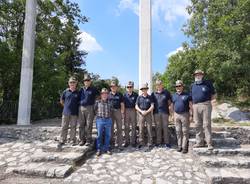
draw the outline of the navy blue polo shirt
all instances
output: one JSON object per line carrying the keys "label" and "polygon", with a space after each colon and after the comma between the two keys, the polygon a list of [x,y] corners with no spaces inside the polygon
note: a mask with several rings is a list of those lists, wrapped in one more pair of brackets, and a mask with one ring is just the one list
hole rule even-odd
{"label": "navy blue polo shirt", "polygon": [[176,93],[172,95],[172,99],[174,110],[176,113],[180,114],[182,113],[189,112],[189,103],[191,100],[191,95],[190,97],[189,93],[184,92],[180,93],[182,94]]}
{"label": "navy blue polo shirt", "polygon": [[208,101],[210,101],[212,96],[213,95],[215,94],[215,90],[213,85],[211,81],[207,80],[205,80],[200,83],[200,84],[195,82],[191,85],[190,94],[192,98],[192,101],[194,104],[203,102]]}
{"label": "navy blue polo shirt", "polygon": [[124,101],[123,96],[122,94],[118,92],[114,94],[113,95],[110,91],[108,98],[108,99],[111,103],[113,108],[116,109],[120,109],[121,107],[121,103],[125,102]]}
{"label": "navy blue polo shirt", "polygon": [[80,99],[79,92],[78,90],[72,91],[70,89],[66,89],[62,94],[61,96],[61,100],[64,102],[63,113],[65,115],[78,115],[78,111],[79,101]]}
{"label": "navy blue polo shirt", "polygon": [[131,95],[130,95],[126,92],[124,95],[124,100],[125,108],[135,108],[136,101],[138,97],[138,94],[134,92],[133,91]]}
{"label": "navy blue polo shirt", "polygon": [[148,110],[153,102],[153,100],[151,96],[149,95],[146,96],[146,97],[142,95],[138,96],[136,103],[141,110]]}
{"label": "navy blue polo shirt", "polygon": [[154,113],[162,113],[169,114],[169,106],[168,101],[170,100],[171,102],[171,95],[167,90],[163,90],[161,93],[157,92],[153,92],[152,95],[152,96],[154,103]]}
{"label": "navy blue polo shirt", "polygon": [[96,88],[92,87],[88,87],[87,89],[85,88],[81,88],[79,92],[80,96],[80,104],[81,106],[85,106],[94,105],[95,103],[96,97],[98,94],[98,92]]}

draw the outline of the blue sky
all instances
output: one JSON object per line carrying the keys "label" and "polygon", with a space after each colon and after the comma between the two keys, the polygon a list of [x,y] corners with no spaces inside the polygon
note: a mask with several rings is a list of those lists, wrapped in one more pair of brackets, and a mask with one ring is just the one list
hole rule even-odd
{"label": "blue sky", "polygon": [[[104,79],[110,78],[113,76],[117,76],[123,86],[129,80],[135,81],[136,86],[138,83],[138,54],[139,48],[138,44],[139,34],[139,27],[138,6],[139,0],[73,0],[79,4],[83,14],[90,18],[89,22],[80,26],[82,33],[81,35],[82,43],[80,48],[88,51],[89,53],[86,59],[86,67],[89,72],[99,74]],[[182,42],[187,41],[188,39],[181,30],[182,26],[187,20],[189,17],[185,8],[189,4],[189,0],[152,0],[152,54],[152,60],[153,72],[164,72],[167,65],[167,60],[168,56],[180,49]]]}

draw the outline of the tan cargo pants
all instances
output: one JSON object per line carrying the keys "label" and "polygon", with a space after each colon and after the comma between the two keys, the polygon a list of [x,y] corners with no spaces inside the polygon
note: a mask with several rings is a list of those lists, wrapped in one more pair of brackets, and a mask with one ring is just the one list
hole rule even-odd
{"label": "tan cargo pants", "polygon": [[189,131],[190,124],[189,119],[189,112],[181,114],[175,113],[174,114],[174,118],[176,131],[178,147],[184,149],[182,150],[186,150],[188,149]]}
{"label": "tan cargo pants", "polygon": [[[136,115],[137,117],[136,113],[136,110],[133,108],[126,108],[125,115],[124,126],[125,124],[125,143],[127,144],[132,143],[130,144],[135,144],[136,142],[136,127],[137,123],[136,118],[137,120]],[[129,133],[131,129],[131,137],[130,135],[129,137]],[[131,125],[131,128],[130,127]]]}
{"label": "tan cargo pants", "polygon": [[123,142],[122,127],[122,117],[121,110],[119,109],[113,109],[111,115],[112,121],[111,138],[111,144],[115,145],[114,134],[114,125],[116,125],[117,137],[117,141],[118,147],[121,147]]}
{"label": "tan cargo pants", "polygon": [[73,115],[63,115],[62,118],[62,126],[61,124],[62,128],[60,138],[60,142],[64,143],[67,141],[67,137],[69,126],[70,128],[70,141],[71,141],[75,142],[76,140],[76,132],[77,120],[77,116]]}
{"label": "tan cargo pants", "polygon": [[92,141],[92,130],[93,126],[94,112],[94,106],[92,105],[88,106],[85,106],[87,107],[81,106],[79,108],[79,116],[78,120],[79,124],[79,137],[80,141],[91,143]]}
{"label": "tan cargo pants", "polygon": [[[208,145],[212,145],[211,128],[211,118],[212,106],[210,101],[209,101],[201,103],[193,104],[193,116],[195,125],[196,133],[196,143],[202,145],[204,145],[204,138],[205,137],[207,143]],[[204,131],[203,133],[203,130],[204,128]],[[204,134],[205,131],[205,136],[204,135]]]}
{"label": "tan cargo pants", "polygon": [[169,122],[168,117],[169,119],[168,114],[161,113],[158,113],[154,114],[154,119],[156,127],[156,144],[161,144],[162,142],[162,135],[164,139],[164,144],[169,144],[169,133],[168,126]]}
{"label": "tan cargo pants", "polygon": [[140,145],[145,145],[144,129],[145,125],[146,124],[148,136],[148,145],[152,145],[153,144],[152,133],[152,114],[150,113],[144,116],[139,113],[138,112],[138,116],[139,120],[138,118],[139,130],[139,141]]}

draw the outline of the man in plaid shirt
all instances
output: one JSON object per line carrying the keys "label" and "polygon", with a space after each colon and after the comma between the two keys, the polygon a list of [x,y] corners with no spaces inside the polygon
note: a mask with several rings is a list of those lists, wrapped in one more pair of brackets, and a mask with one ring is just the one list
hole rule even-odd
{"label": "man in plaid shirt", "polygon": [[[101,91],[101,98],[100,100],[96,102],[94,109],[95,109],[96,118],[97,136],[97,143],[96,148],[97,146],[97,151],[96,155],[99,156],[100,156],[102,152],[106,152],[107,154],[111,154],[110,150],[110,146],[111,132],[112,122],[111,115],[112,105],[108,100],[108,90],[105,88],[104,87]],[[104,134],[104,142],[103,139],[103,132]]]}

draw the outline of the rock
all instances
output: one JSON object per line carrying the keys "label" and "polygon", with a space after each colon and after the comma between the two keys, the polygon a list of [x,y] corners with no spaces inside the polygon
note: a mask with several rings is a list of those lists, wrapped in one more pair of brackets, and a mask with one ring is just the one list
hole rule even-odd
{"label": "rock", "polygon": [[247,117],[247,115],[241,111],[240,110],[239,108],[235,107],[234,107],[228,103],[223,103],[218,105],[213,109],[212,114],[212,119],[216,118],[220,118],[229,119],[235,121],[243,121],[250,120]]}

